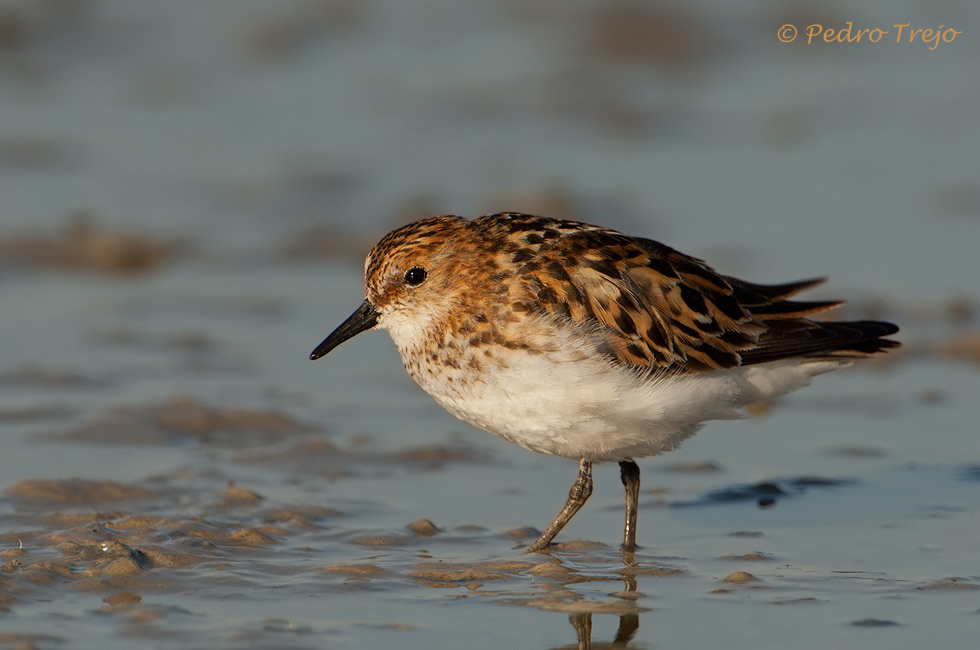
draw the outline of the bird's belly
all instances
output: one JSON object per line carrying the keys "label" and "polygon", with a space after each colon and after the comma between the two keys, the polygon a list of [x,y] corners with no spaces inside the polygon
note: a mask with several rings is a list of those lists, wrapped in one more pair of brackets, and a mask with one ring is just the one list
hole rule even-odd
{"label": "bird's belly", "polygon": [[660,419],[655,395],[644,389],[633,373],[597,358],[577,356],[558,360],[546,354],[530,354],[514,351],[483,362],[477,370],[468,365],[455,373],[443,367],[437,372],[412,372],[418,383],[451,413],[465,422],[537,452],[572,458],[585,458],[592,461],[619,460],[656,454],[674,445],[670,440],[682,427]]}
{"label": "bird's belly", "polygon": [[609,363],[596,355],[553,355],[508,351],[481,363],[409,368],[415,380],[447,410],[465,422],[537,452],[597,462],[645,457],[672,450],[683,440],[694,434],[706,420],[740,418],[740,407],[779,396],[806,385],[814,375],[846,365],[847,361],[779,362],[705,373],[640,376],[635,370]]}

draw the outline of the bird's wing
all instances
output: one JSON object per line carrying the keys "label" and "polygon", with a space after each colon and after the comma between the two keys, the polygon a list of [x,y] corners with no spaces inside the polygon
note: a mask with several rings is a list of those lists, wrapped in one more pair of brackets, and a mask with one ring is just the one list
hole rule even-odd
{"label": "bird's wing", "polygon": [[703,262],[652,240],[632,238],[614,231],[563,221],[562,231],[545,237],[535,235],[527,245],[535,250],[518,248],[511,259],[520,260],[517,273],[535,310],[573,323],[601,336],[600,350],[619,364],[678,372],[700,372],[796,357],[861,356],[898,344],[879,338],[898,330],[893,324],[870,321],[843,323],[815,322],[806,317],[840,304],[834,301],[801,302],[785,298],[823,281],[818,279],[779,285],[757,285],[719,274]]}

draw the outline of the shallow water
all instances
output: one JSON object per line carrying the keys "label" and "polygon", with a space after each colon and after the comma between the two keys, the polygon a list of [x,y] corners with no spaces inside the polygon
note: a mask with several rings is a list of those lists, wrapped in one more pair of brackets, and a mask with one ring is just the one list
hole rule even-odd
{"label": "shallow water", "polygon": [[[978,257],[980,234],[974,45],[781,46],[776,26],[810,19],[758,6],[707,3],[632,14],[605,3],[344,3],[335,1],[162,3],[118,2],[7,3],[0,16],[0,196],[0,433],[0,648],[587,647],[863,647],[974,648],[980,605],[980,506]],[[885,359],[817,378],[812,386],[743,421],[712,423],[672,454],[643,461],[638,553],[627,558],[618,550],[623,498],[616,465],[597,465],[595,493],[546,556],[522,553],[564,501],[576,464],[527,452],[456,422],[410,381],[384,333],[366,333],[313,364],[306,355],[361,302],[361,258],[379,234],[411,219],[442,211],[474,215],[501,209],[587,219],[664,241],[730,272],[763,282],[831,274],[831,282],[813,294],[852,300],[840,315],[898,321],[905,348]],[[857,12],[820,18],[873,26],[909,21],[970,29],[978,10],[873,3]]]}

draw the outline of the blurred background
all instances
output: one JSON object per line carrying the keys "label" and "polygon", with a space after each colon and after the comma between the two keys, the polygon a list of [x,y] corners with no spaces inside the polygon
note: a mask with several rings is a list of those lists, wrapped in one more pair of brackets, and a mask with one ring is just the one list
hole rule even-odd
{"label": "blurred background", "polygon": [[[704,254],[720,253],[762,275],[824,273],[831,257],[840,282],[927,299],[970,290],[974,276],[956,265],[972,253],[980,200],[975,171],[977,140],[976,9],[972,4],[869,3],[856,7],[758,2],[733,7],[728,3],[490,1],[470,3],[318,0],[185,2],[42,0],[3,3],[0,19],[2,62],[2,186],[6,260],[31,252],[11,245],[14,233],[52,233],[84,216],[91,225],[181,241],[199,253],[361,258],[377,234],[434,211],[466,214],[519,210],[596,221]],[[878,43],[805,43],[805,25],[843,27],[892,31]],[[966,31],[951,43],[894,42],[894,23]],[[787,45],[776,38],[779,25],[795,25],[801,36]],[[174,256],[150,257],[162,267]]]}
{"label": "blurred background", "polygon": [[[279,648],[285,628],[312,631],[296,647],[318,646],[326,633],[351,648],[369,642],[449,647],[448,629],[512,648],[519,638],[545,648],[576,640],[566,618],[542,613],[438,620],[444,592],[418,585],[418,546],[364,544],[363,535],[402,535],[402,526],[426,516],[440,526],[481,525],[489,532],[442,550],[467,563],[510,554],[506,527],[547,523],[575,474],[572,465],[527,453],[458,424],[412,385],[383,333],[361,336],[316,365],[305,360],[311,349],[361,302],[363,258],[376,239],[392,228],[429,215],[519,211],[591,222],[657,240],[709,261],[717,270],[761,283],[830,276],[812,296],[849,299],[836,317],[888,318],[902,325],[903,350],[865,370],[818,384],[779,414],[726,436],[686,442],[683,458],[723,457],[727,474],[676,478],[684,500],[731,482],[838,469],[815,449],[852,447],[847,472],[891,475],[911,462],[935,464],[977,484],[976,399],[980,353],[980,145],[979,4],[915,1],[850,3],[584,0],[420,0],[1,0],[0,5],[0,430],[0,539],[7,550],[26,539],[33,552],[19,567],[55,562],[72,578],[17,580],[15,567],[0,576],[0,629],[16,630],[15,642],[71,647],[157,637],[162,625],[186,631],[159,643],[185,647],[188,639]],[[254,547],[251,568],[225,583],[236,544],[209,538],[208,572],[217,592],[192,582],[176,587],[143,562],[124,583],[112,583],[96,560],[58,550],[60,543],[104,544],[89,523],[152,515],[177,523],[144,525],[139,549],[173,542],[195,516],[222,530],[268,524],[272,506],[317,503],[348,516],[328,525],[322,512]],[[387,605],[355,598],[335,617],[301,609],[330,593],[348,595],[350,573],[324,586],[310,568],[367,560],[393,583],[372,587]],[[141,593],[152,583],[208,597],[192,606],[204,618],[188,622],[162,604],[115,617],[93,617],[109,592]],[[618,480],[612,471],[596,479],[599,519],[569,533],[613,543],[621,514]],[[845,28],[889,31],[876,43],[807,41],[807,27]],[[655,537],[669,555],[692,553],[707,522],[674,522],[677,539]],[[956,549],[947,549],[951,566],[897,580],[938,580],[956,574]],[[975,501],[958,520],[963,545],[978,531]],[[860,591],[837,598],[835,616],[846,622]],[[375,607],[382,624],[357,627],[365,607]],[[63,591],[82,571],[97,587]],[[951,39],[911,37],[911,29],[937,29]],[[244,586],[253,589],[252,608],[235,606]],[[289,604],[295,614],[268,613],[273,601]],[[402,609],[422,592],[429,609]],[[707,587],[696,580],[688,588],[694,604]],[[512,588],[526,597],[519,567]],[[934,502],[952,488],[938,480]],[[283,600],[284,571],[295,590]]]}

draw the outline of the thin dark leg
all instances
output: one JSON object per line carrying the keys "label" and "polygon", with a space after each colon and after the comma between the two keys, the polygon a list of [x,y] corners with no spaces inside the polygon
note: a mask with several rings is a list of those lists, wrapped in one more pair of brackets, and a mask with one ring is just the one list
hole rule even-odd
{"label": "thin dark leg", "polygon": [[617,644],[621,644],[625,647],[635,634],[639,627],[639,614],[626,614],[621,616],[619,626],[614,640],[611,644],[614,648]]}
{"label": "thin dark leg", "polygon": [[544,551],[549,547],[553,539],[584,504],[592,494],[593,484],[591,469],[592,463],[581,459],[578,477],[570,490],[567,502],[556,518],[538,540],[528,549],[528,553]]}
{"label": "thin dark leg", "polygon": [[635,462],[629,460],[619,462],[621,470],[621,478],[626,494],[626,519],[625,524],[623,550],[631,552],[635,550],[635,544],[640,476],[639,468]]}
{"label": "thin dark leg", "polygon": [[592,616],[591,612],[584,612],[570,615],[569,620],[576,632],[577,638],[577,646],[578,650],[591,650],[592,622]]}

